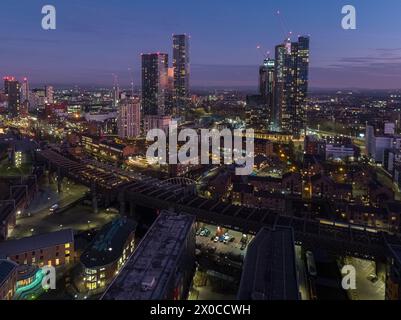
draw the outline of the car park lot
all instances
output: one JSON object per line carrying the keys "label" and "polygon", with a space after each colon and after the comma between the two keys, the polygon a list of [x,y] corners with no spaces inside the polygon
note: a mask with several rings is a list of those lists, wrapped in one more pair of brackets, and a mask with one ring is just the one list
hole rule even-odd
{"label": "car park lot", "polygon": [[202,250],[206,250],[211,253],[224,253],[245,256],[248,245],[253,238],[253,236],[249,235],[245,235],[237,231],[225,229],[218,226],[211,225],[198,223],[196,234],[196,240],[197,244]]}

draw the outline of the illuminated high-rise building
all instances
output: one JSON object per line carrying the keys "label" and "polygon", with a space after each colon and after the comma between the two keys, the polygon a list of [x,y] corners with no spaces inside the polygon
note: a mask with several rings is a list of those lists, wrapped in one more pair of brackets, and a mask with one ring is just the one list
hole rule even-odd
{"label": "illuminated high-rise building", "polygon": [[276,46],[275,53],[276,57],[275,62],[275,81],[273,117],[274,128],[291,133],[295,136],[300,136],[305,126],[305,98],[307,97],[308,89],[309,59],[309,37],[299,37],[297,42],[292,42],[289,38],[282,44]]}
{"label": "illuminated high-rise building", "polygon": [[16,78],[9,76],[7,76],[3,78],[4,82],[4,92],[6,96],[8,96],[9,90],[9,83],[16,80],[14,79]]}
{"label": "illuminated high-rise building", "polygon": [[119,137],[124,139],[129,138],[127,139],[134,138],[140,136],[141,122],[140,102],[140,98],[132,98],[121,101],[119,106],[118,113],[117,121],[118,129],[118,133]]}
{"label": "illuminated high-rise building", "polygon": [[11,116],[15,117],[20,115],[21,109],[21,86],[19,82],[13,77],[5,77],[4,80],[5,89],[4,90],[8,98],[8,108],[11,115]]}
{"label": "illuminated high-rise building", "polygon": [[26,78],[23,78],[23,81],[21,85],[21,102],[24,103],[27,101],[29,102],[30,91],[29,86],[28,78],[24,77]]}
{"label": "illuminated high-rise building", "polygon": [[120,98],[120,90],[118,81],[118,77],[115,75],[113,75],[114,79],[113,87],[112,92],[113,107],[118,107],[119,102]]}
{"label": "illuminated high-rise building", "polygon": [[29,99],[30,105],[30,109],[33,110],[41,109],[45,107],[46,101],[46,93],[45,89],[39,88],[33,88],[30,94],[30,101]]}
{"label": "illuminated high-rise building", "polygon": [[274,59],[266,58],[259,69],[259,90],[261,97],[262,97],[267,109],[267,113],[271,122],[273,117],[274,95],[274,87],[275,63]]}
{"label": "illuminated high-rise building", "polygon": [[166,97],[166,108],[165,113],[171,115],[176,114],[177,109],[174,100],[174,69],[175,68],[172,67],[168,68],[168,81]]}
{"label": "illuminated high-rise building", "polygon": [[309,67],[309,54],[310,56],[309,41],[310,43],[309,37],[302,36],[298,38],[296,70],[297,79],[296,86],[297,90],[296,93],[296,98],[297,112],[296,116],[295,127],[301,129],[306,129],[306,106],[305,104],[308,93]]}
{"label": "illuminated high-rise building", "polygon": [[179,35],[173,35],[173,56],[174,78],[174,98],[177,109],[181,109],[185,107],[188,101],[189,95],[190,68],[189,45],[189,36],[185,34]]}
{"label": "illuminated high-rise building", "polygon": [[53,104],[54,102],[54,90],[53,86],[46,86],[45,89],[45,96],[46,100],[45,103],[48,104]]}
{"label": "illuminated high-rise building", "polygon": [[165,115],[166,99],[168,84],[168,55],[164,53],[154,53],[150,54],[142,54],[142,104],[144,117],[145,116]]}

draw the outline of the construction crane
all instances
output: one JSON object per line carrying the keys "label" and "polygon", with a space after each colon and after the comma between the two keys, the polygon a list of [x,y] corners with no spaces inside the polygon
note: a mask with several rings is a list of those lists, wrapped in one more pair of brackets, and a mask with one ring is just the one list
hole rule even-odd
{"label": "construction crane", "polygon": [[280,10],[277,10],[276,14],[280,23],[281,29],[282,27],[283,34],[285,39],[291,38],[292,34],[292,30],[291,32],[290,29],[289,29],[284,16]]}
{"label": "construction crane", "polygon": [[270,51],[265,51],[262,47],[261,45],[257,45],[257,47],[256,48],[263,59],[264,60],[270,58]]}
{"label": "construction crane", "polygon": [[[284,37],[284,39],[291,39],[292,33],[292,31],[290,31],[284,16],[280,10],[276,10],[276,15],[279,21]],[[258,44],[256,47],[257,50],[263,59],[264,60],[269,59],[271,55],[270,51],[266,51],[262,46],[263,45]]]}

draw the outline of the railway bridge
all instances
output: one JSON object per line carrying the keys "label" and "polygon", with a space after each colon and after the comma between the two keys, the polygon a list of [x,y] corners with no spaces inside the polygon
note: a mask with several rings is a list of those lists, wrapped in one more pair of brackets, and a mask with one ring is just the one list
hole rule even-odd
{"label": "railway bridge", "polygon": [[351,224],[323,223],[314,219],[282,215],[269,210],[235,205],[215,200],[207,199],[197,196],[193,191],[193,186],[189,179],[173,179],[169,181],[163,181],[137,173],[122,170],[90,160],[80,161],[50,149],[37,152],[37,161],[45,166],[48,171],[57,175],[59,184],[63,177],[67,177],[91,188],[96,211],[97,209],[96,194],[100,193],[107,199],[107,203],[118,202],[120,214],[138,218],[139,213],[136,207],[140,206],[156,210],[171,209],[197,216],[197,221],[212,224],[246,233],[255,234],[263,227],[289,226],[293,228],[296,241],[308,249],[324,249],[331,253],[382,261],[386,260],[388,244],[401,245],[401,239],[399,235],[380,232],[373,229]]}

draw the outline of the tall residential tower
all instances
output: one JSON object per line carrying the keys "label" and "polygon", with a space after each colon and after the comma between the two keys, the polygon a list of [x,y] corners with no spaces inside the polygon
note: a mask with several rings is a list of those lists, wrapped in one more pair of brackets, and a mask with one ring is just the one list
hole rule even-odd
{"label": "tall residential tower", "polygon": [[165,111],[166,98],[168,83],[168,55],[164,53],[154,53],[150,54],[142,54],[142,100],[143,112],[145,116],[149,116],[164,115]]}
{"label": "tall residential tower", "polygon": [[140,105],[140,99],[135,97],[121,101],[119,106],[118,113],[117,121],[118,129],[118,133],[119,137],[124,139],[128,138],[129,139],[136,138],[140,136],[141,130],[140,126],[141,122]]}
{"label": "tall residential tower", "polygon": [[262,64],[259,69],[259,91],[262,98],[264,102],[269,119],[269,123],[271,123],[273,117],[274,95],[274,87],[275,63],[274,59],[266,58]]}
{"label": "tall residential tower", "polygon": [[8,108],[11,115],[11,116],[15,117],[20,115],[21,111],[21,86],[19,82],[13,77],[5,77],[4,80],[4,91],[8,98]]}
{"label": "tall residential tower", "polygon": [[173,57],[174,79],[174,99],[177,110],[181,110],[185,107],[189,97],[190,66],[189,47],[189,36],[185,34],[179,35],[173,35]]}
{"label": "tall residential tower", "polygon": [[309,37],[299,37],[297,42],[292,42],[289,38],[282,44],[276,46],[275,53],[276,57],[275,74],[274,106],[273,111],[273,122],[276,129],[292,133],[296,137],[301,135],[306,123],[305,118],[305,100],[307,96],[308,90],[309,60]]}

